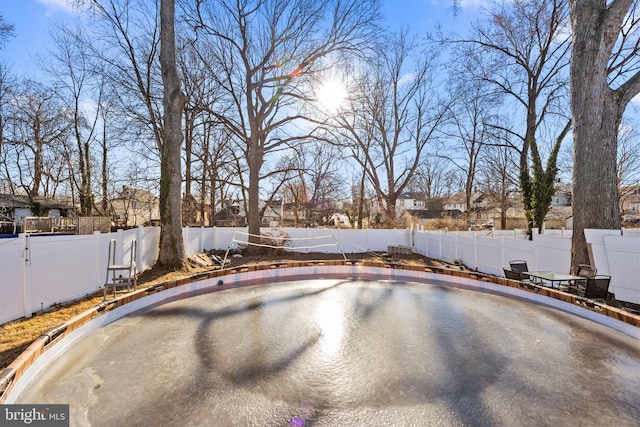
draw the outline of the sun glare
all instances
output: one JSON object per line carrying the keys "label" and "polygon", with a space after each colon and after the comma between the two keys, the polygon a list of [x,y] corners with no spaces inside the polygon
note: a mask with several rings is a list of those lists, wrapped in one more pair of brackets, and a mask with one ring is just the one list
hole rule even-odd
{"label": "sun glare", "polygon": [[330,79],[323,82],[316,92],[316,97],[321,106],[330,113],[333,114],[337,113],[344,103],[347,97],[347,90],[343,83],[336,79]]}

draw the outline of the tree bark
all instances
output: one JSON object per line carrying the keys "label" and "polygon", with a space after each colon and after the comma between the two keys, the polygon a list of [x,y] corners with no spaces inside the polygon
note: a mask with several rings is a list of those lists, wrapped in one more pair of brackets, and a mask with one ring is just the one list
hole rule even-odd
{"label": "tree bark", "polygon": [[[260,233],[261,219],[259,203],[260,175],[260,171],[262,167],[264,155],[257,137],[252,133],[247,149],[248,153],[247,158],[249,173],[249,178],[248,195],[247,199],[248,204],[247,221],[249,234],[248,239],[250,243],[260,243]],[[251,253],[258,253],[262,251],[262,248],[255,246],[249,246],[247,250]]]}
{"label": "tree bark", "polygon": [[611,90],[608,81],[608,66],[613,46],[617,39],[624,13],[609,13],[623,3],[631,4],[630,0],[618,1],[608,9],[605,0],[570,0],[573,41],[571,67],[571,105],[573,121],[574,153],[573,188],[573,228],[571,265],[574,272],[578,264],[589,263],[588,248],[584,233],[585,228],[620,229],[620,216],[617,189],[616,167],[617,133],[626,104],[621,90]]}
{"label": "tree bark", "polygon": [[183,138],[182,129],[182,114],[185,103],[185,97],[182,93],[176,63],[175,32],[174,26],[175,18],[175,0],[161,0],[160,21],[161,30],[160,35],[160,60],[163,84],[164,134],[163,143],[161,148],[160,209],[161,228],[159,254],[157,265],[170,268],[182,268],[184,260],[184,245],[182,235],[181,200],[181,146]]}

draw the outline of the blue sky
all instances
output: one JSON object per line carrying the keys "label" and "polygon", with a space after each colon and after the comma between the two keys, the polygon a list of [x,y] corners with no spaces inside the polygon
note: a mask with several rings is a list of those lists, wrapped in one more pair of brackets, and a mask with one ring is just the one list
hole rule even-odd
{"label": "blue sky", "polygon": [[[37,53],[45,54],[49,38],[48,32],[52,23],[72,19],[74,13],[66,0],[0,0],[0,12],[6,22],[15,25],[15,36],[8,40],[4,47],[0,52],[0,56],[9,63],[14,72],[24,72],[29,73],[33,66],[32,58]],[[466,12],[454,21],[451,9],[452,0],[383,0],[383,8],[391,26],[405,26],[417,32],[424,32],[434,27],[438,21],[448,25],[460,26],[471,15],[477,11],[477,7],[487,0],[463,0],[459,2]]]}

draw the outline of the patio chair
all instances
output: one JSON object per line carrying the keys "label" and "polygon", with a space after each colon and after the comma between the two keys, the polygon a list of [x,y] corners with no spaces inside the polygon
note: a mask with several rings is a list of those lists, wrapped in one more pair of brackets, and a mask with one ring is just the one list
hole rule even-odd
{"label": "patio chair", "polygon": [[582,277],[586,278],[595,276],[597,271],[598,270],[594,267],[590,265],[586,264],[580,264],[579,263],[578,268],[576,275]]}
{"label": "patio chair", "polygon": [[566,289],[569,293],[577,294],[579,291],[584,289],[586,283],[586,279],[590,277],[594,277],[596,275],[597,269],[591,265],[585,264],[579,264],[576,274],[578,276],[585,278],[585,281],[573,281],[569,283]]}
{"label": "patio chair", "polygon": [[504,267],[503,266],[503,270],[506,278],[514,280],[522,281],[522,275],[520,271],[514,270],[510,268]]}
{"label": "patio chair", "polygon": [[524,273],[518,270],[512,269],[514,268],[502,267],[506,278],[519,281],[520,283],[520,287],[529,287],[536,284],[531,278]]}
{"label": "patio chair", "polygon": [[509,262],[511,269],[519,271],[520,273],[524,273],[529,271],[528,269],[527,262],[523,260],[514,260]]}
{"label": "patio chair", "polygon": [[608,290],[610,283],[611,277],[606,275],[598,275],[591,277],[587,277],[583,297],[591,299],[606,299],[608,294]]}

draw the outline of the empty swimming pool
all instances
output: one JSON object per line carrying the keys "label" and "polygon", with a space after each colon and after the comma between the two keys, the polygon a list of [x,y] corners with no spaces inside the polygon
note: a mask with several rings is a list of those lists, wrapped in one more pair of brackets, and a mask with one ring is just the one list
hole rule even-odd
{"label": "empty swimming pool", "polygon": [[636,425],[640,417],[640,350],[638,341],[601,325],[561,311],[500,296],[422,283],[328,279],[293,281],[213,292],[170,302],[133,313],[89,334],[48,365],[15,401],[19,403],[70,403],[72,425],[118,426],[198,426],[202,425],[241,426],[384,426],[463,425]]}

